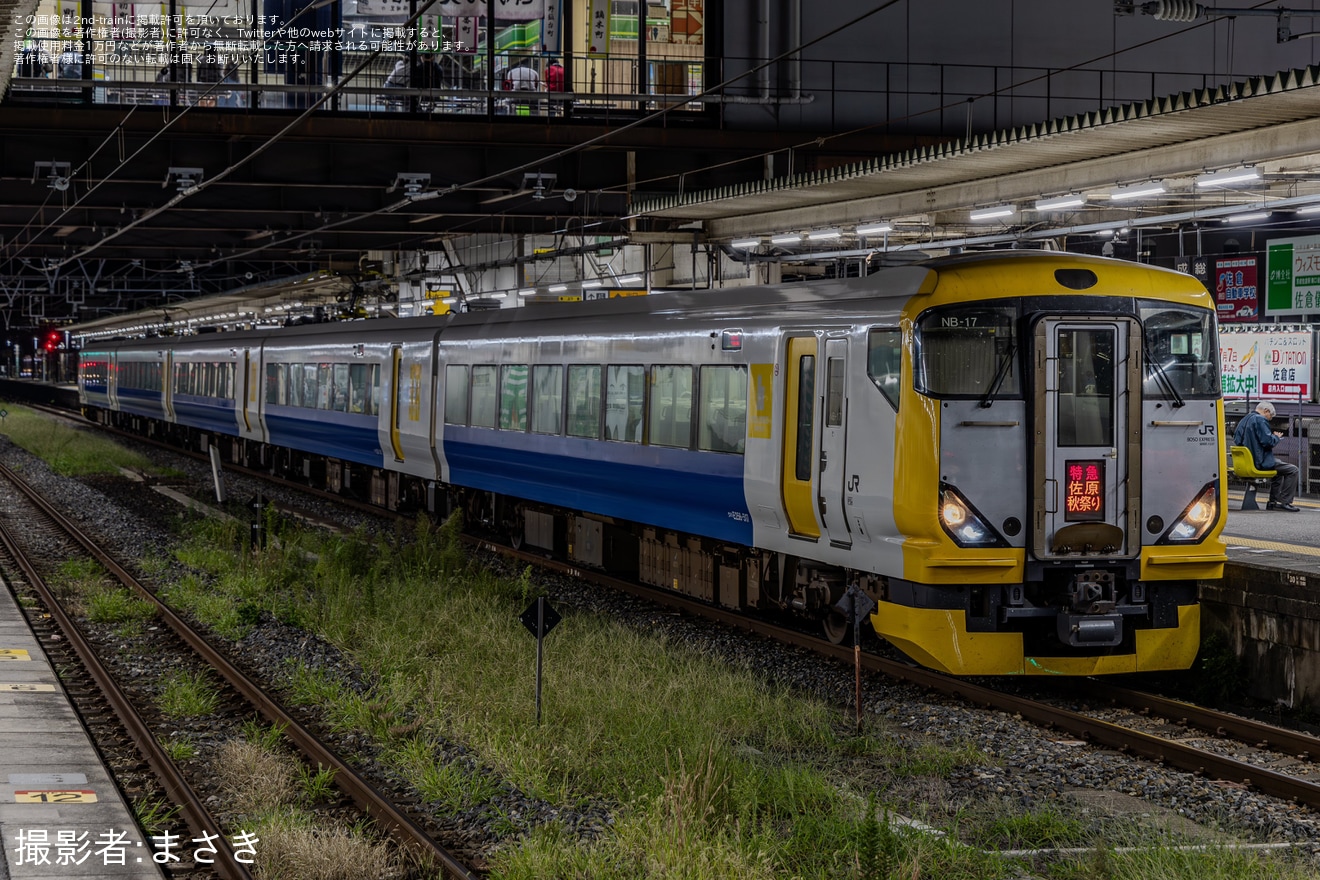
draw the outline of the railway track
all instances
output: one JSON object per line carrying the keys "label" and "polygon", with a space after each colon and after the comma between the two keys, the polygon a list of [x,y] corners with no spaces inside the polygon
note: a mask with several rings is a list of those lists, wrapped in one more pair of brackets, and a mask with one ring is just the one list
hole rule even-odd
{"label": "railway track", "polygon": [[[442,868],[448,876],[472,880],[476,875],[458,858],[435,841],[412,820],[287,711],[279,702],[239,669],[198,632],[5,465],[0,465],[0,477],[18,490],[31,510],[13,514],[22,517],[27,534],[22,541],[0,526],[0,543],[14,568],[40,598],[111,707],[195,835],[220,827],[134,706],[134,698],[119,683],[48,586],[26,550],[36,540],[30,531],[37,527],[58,541],[68,540],[101,565],[117,581],[153,605],[158,619],[207,667],[220,676],[233,691],[270,722],[283,728],[284,735],[305,757],[310,765],[334,769],[334,784],[365,813],[421,857]],[[215,871],[226,880],[247,880],[251,875],[230,849],[216,858]]]}
{"label": "railway track", "polygon": [[843,646],[773,623],[746,617],[674,593],[624,581],[487,540],[474,541],[483,548],[629,593],[653,602],[802,648],[848,666],[858,662],[863,670],[919,686],[985,708],[1006,712],[1084,741],[1203,776],[1253,788],[1265,794],[1320,809],[1320,784],[1308,777],[1320,777],[1320,767],[1309,761],[1320,754],[1320,738],[1205,708],[1093,680],[1086,681],[1087,697],[1127,707],[1140,715],[1154,714],[1180,725],[1192,725],[1216,737],[1230,737],[1259,752],[1268,749],[1275,758],[1280,754],[1296,760],[1279,762],[1300,764],[1296,773],[1264,766],[1188,742],[1186,736],[1161,736],[1097,717],[1097,713],[1079,711],[930,671]]}
{"label": "railway track", "polygon": [[[1087,682],[1087,698],[1109,704],[1098,710],[1082,711],[939,674],[871,654],[854,655],[854,651],[773,623],[752,619],[674,593],[624,581],[492,541],[487,537],[472,536],[469,541],[485,549],[628,593],[651,601],[815,652],[843,664],[860,663],[860,668],[980,706],[1017,715],[1028,721],[1090,743],[1237,786],[1249,787],[1271,796],[1320,809],[1320,769],[1311,761],[1320,751],[1320,738],[1232,715],[1093,680]],[[1178,735],[1161,735],[1101,717],[1113,705],[1132,710],[1136,722],[1149,715],[1164,718],[1180,728]],[[1198,744],[1185,728],[1198,728],[1220,743],[1218,749]],[[275,482],[343,503],[346,499],[275,478]],[[234,469],[260,479],[271,479],[265,472]],[[1258,753],[1250,761],[1230,752]],[[1223,744],[1226,737],[1243,744],[1243,748]]]}

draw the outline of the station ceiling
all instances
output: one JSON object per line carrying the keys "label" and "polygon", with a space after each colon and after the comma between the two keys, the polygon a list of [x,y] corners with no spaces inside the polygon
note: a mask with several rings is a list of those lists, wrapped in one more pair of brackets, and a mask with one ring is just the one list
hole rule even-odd
{"label": "station ceiling", "polygon": [[[0,109],[0,302],[8,306],[9,329],[193,301],[222,294],[269,294],[286,280],[336,275],[333,291],[341,299],[372,277],[367,252],[440,250],[451,236],[595,235],[652,241],[700,239],[727,247],[739,239],[756,238],[760,257],[788,260],[889,249],[934,249],[1082,235],[1121,223],[1161,230],[1217,221],[1260,205],[1285,214],[1320,202],[1320,69],[1312,68],[953,142],[865,135],[837,138],[800,132],[735,132],[718,129],[716,113],[661,120],[620,131],[619,121],[312,115],[294,124],[297,113],[5,103]],[[1197,176],[1242,165],[1257,169],[1261,178],[1244,186],[1197,187]],[[767,178],[765,156],[792,147],[805,174]],[[1111,189],[1158,180],[1167,190],[1155,198],[1120,203],[1110,199]],[[1063,213],[1035,211],[1036,199],[1078,193],[1086,203]],[[971,221],[971,211],[1010,203],[1016,214],[987,223]],[[882,240],[856,238],[855,227],[882,220],[894,227]],[[841,229],[841,239],[814,248],[804,234],[823,228]],[[768,237],[788,231],[804,233],[802,247],[776,248]]]}

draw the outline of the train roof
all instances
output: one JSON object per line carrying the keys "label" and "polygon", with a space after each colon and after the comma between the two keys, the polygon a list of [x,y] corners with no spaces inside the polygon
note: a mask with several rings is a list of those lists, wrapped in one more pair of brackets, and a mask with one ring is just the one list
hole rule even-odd
{"label": "train roof", "polygon": [[1014,262],[1038,271],[1052,264],[1098,271],[1117,270],[1131,277],[1139,273],[1167,275],[1180,288],[1205,290],[1195,278],[1173,270],[1108,258],[1051,251],[983,251],[940,257],[902,266],[884,268],[863,277],[707,290],[682,291],[582,302],[532,304],[519,308],[360,322],[300,325],[291,327],[179,337],[109,341],[116,348],[148,349],[181,343],[199,347],[241,347],[272,339],[284,343],[304,337],[344,333],[349,325],[375,335],[392,324],[410,335],[435,332],[450,327],[469,333],[482,327],[565,321],[589,323],[616,318],[680,319],[690,316],[712,319],[743,320],[771,314],[778,316],[827,304],[879,299],[904,299],[934,290],[942,273],[1001,269]]}

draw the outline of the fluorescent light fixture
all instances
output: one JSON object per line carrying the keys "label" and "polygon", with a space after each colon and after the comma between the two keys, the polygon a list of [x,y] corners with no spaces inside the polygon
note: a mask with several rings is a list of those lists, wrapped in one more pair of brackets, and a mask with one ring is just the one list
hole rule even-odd
{"label": "fluorescent light fixture", "polygon": [[1203,188],[1236,184],[1258,182],[1263,178],[1259,169],[1254,166],[1228,169],[1198,176],[1195,181],[1196,186]]}
{"label": "fluorescent light fixture", "polygon": [[1269,217],[1271,212],[1267,211],[1261,211],[1227,216],[1227,220],[1232,223],[1248,222],[1266,219]]}
{"label": "fluorescent light fixture", "polygon": [[618,284],[640,284],[643,280],[642,276],[638,275],[628,275],[618,279]]}
{"label": "fluorescent light fixture", "polygon": [[884,222],[877,222],[879,223],[870,224],[857,227],[856,234],[861,236],[883,234],[893,230],[892,224]]}
{"label": "fluorescent light fixture", "polygon": [[452,296],[442,298],[440,302],[443,304],[451,305],[457,302],[457,298]]}
{"label": "fluorescent light fixture", "polygon": [[801,234],[796,233],[770,237],[771,243],[776,245],[799,244],[802,238]]}
{"label": "fluorescent light fixture", "polygon": [[1315,205],[1311,205],[1297,209],[1296,213],[1300,215],[1318,213],[1320,213],[1320,204]]}
{"label": "fluorescent light fixture", "polygon": [[744,239],[742,240],[736,240],[731,243],[731,246],[736,249],[753,249],[759,247],[761,243],[760,239]]}
{"label": "fluorescent light fixture", "polygon": [[553,285],[548,288],[549,293],[559,293],[564,292],[568,290],[568,285],[564,284],[557,285]]}
{"label": "fluorescent light fixture", "polygon": [[523,289],[518,291],[518,295],[523,297],[532,296],[536,294],[536,289]]}
{"label": "fluorescent light fixture", "polygon": [[488,294],[487,293],[486,298],[490,299],[501,300],[507,298],[508,294],[507,292],[498,292],[494,293]]}
{"label": "fluorescent light fixture", "polygon": [[1096,236],[1105,238],[1114,236],[1117,231],[1117,228],[1111,228],[1107,229],[1102,229],[1095,232]]}
{"label": "fluorescent light fixture", "polygon": [[599,280],[588,280],[582,282],[581,287],[584,289],[591,289],[598,288],[603,286],[603,282]]}
{"label": "fluorescent light fixture", "polygon": [[1015,205],[1002,205],[993,207],[970,211],[969,218],[973,221],[980,221],[1005,217],[1013,215],[1016,211]]}
{"label": "fluorescent light fixture", "polygon": [[820,241],[837,239],[841,237],[841,232],[837,229],[820,230],[813,231],[808,234],[808,239],[812,241]]}
{"label": "fluorescent light fixture", "polygon": [[1086,198],[1080,194],[1070,194],[1062,196],[1037,200],[1034,206],[1036,211],[1049,211],[1064,210],[1069,208],[1083,206],[1086,202]]}
{"label": "fluorescent light fixture", "polygon": [[1148,181],[1148,182],[1117,188],[1108,193],[1111,201],[1120,201],[1153,196],[1161,194],[1167,191],[1162,181]]}

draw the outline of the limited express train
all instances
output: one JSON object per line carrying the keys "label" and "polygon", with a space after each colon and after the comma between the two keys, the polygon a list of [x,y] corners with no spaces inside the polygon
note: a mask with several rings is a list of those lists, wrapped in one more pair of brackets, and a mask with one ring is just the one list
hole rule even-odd
{"label": "limited express train", "polygon": [[945,258],[847,279],[426,317],[97,343],[81,352],[80,390],[88,417],[201,449],[215,445],[229,461],[301,477],[391,508],[454,509],[523,545],[730,607],[785,610],[816,618],[836,640],[849,630],[838,603],[854,584],[874,599],[873,630],[920,664],[959,674],[1097,674],[1186,668],[1200,645],[1197,579],[1218,578],[1225,563],[1223,421],[1213,301],[1191,276],[1132,263],[1059,254],[999,253]]}

